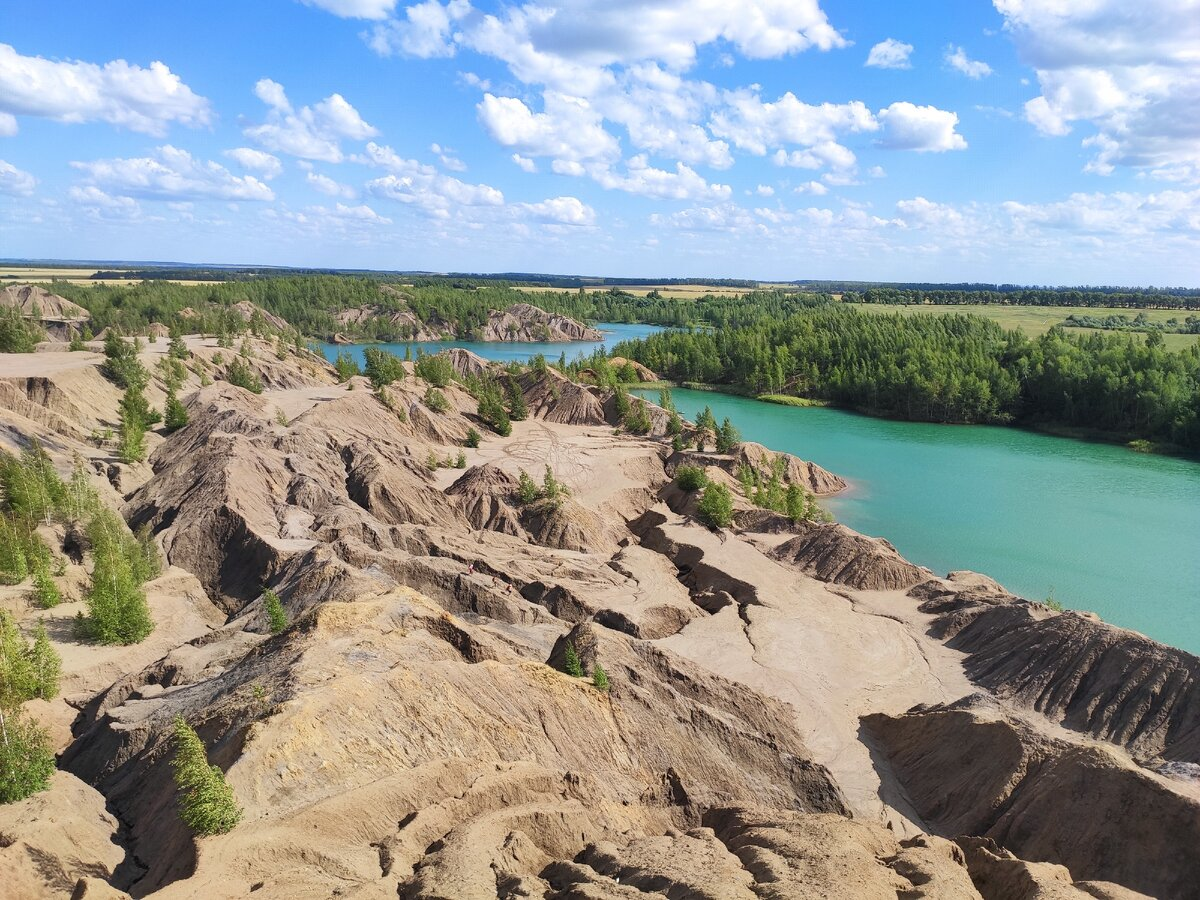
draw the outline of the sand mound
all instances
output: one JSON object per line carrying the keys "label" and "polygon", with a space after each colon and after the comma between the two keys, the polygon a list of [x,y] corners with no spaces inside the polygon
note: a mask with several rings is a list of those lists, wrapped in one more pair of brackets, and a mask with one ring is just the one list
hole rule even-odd
{"label": "sand mound", "polygon": [[615,369],[619,369],[628,366],[632,368],[636,376],[638,382],[656,382],[660,380],[658,375],[647,367],[640,363],[620,356],[612,356],[609,361],[609,365]]}
{"label": "sand mound", "polygon": [[673,469],[681,465],[695,465],[718,468],[735,478],[741,466],[747,466],[758,473],[761,479],[769,480],[777,464],[782,464],[783,480],[785,484],[798,484],[815,495],[828,495],[842,490],[848,485],[842,478],[815,464],[786,453],[771,451],[759,444],[744,442],[735,446],[731,454],[721,454],[688,450],[674,454],[667,463]]}
{"label": "sand mound", "polygon": [[52,320],[82,322],[90,320],[91,314],[82,306],[51,293],[43,288],[32,285],[8,285],[0,289],[0,306],[14,307],[20,310],[23,316]]}
{"label": "sand mound", "polygon": [[543,376],[529,370],[516,378],[532,416],[556,423],[579,425],[602,425],[607,423],[603,406],[597,396],[585,386],[574,383],[555,369],[548,369]]}
{"label": "sand mound", "polygon": [[1200,859],[1193,850],[1200,837],[1200,801],[1173,791],[1167,783],[1138,769],[1116,753],[1099,745],[1072,744],[1046,735],[1006,712],[992,699],[979,695],[955,703],[916,709],[902,716],[871,715],[863,720],[910,801],[931,827],[945,835],[974,835],[990,838],[1021,857],[1064,864],[1075,879],[1110,881],[1160,898],[1191,897],[1200,874]]}
{"label": "sand mound", "polygon": [[1151,764],[1166,761],[1200,764],[1200,659],[1191,654],[1158,643],[1139,634],[1105,624],[1093,616],[1071,612],[1059,613],[1005,594],[989,593],[986,584],[926,601],[921,609],[939,613],[933,632],[947,639],[950,646],[966,653],[965,670],[972,681],[1069,728],[1127,747],[1137,758]]}
{"label": "sand mound", "polygon": [[794,566],[818,579],[867,590],[887,590],[904,589],[929,576],[929,571],[906,561],[886,539],[865,537],[839,523],[797,525],[802,533],[771,550],[770,557]]}
{"label": "sand mound", "polygon": [[565,341],[602,341],[604,336],[599,332],[565,316],[553,314],[527,303],[517,303],[502,311],[494,310],[489,312],[488,319],[478,336],[481,341],[521,341],[525,342],[540,341],[558,342]]}

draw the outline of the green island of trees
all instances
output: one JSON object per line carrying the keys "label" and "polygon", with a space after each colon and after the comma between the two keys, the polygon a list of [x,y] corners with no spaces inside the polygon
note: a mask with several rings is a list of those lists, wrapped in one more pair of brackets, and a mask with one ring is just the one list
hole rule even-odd
{"label": "green island of trees", "polygon": [[1194,453],[1200,451],[1200,346],[1168,352],[1159,333],[1151,332],[1144,341],[1118,334],[1073,335],[1058,327],[1033,340],[980,317],[958,314],[915,316],[866,314],[844,305],[824,304],[778,318],[766,311],[734,327],[665,332],[615,346],[614,353],[637,361],[674,380],[727,386],[745,394],[786,394],[826,401],[869,414],[917,421],[1067,426],[1118,437],[1169,443]]}

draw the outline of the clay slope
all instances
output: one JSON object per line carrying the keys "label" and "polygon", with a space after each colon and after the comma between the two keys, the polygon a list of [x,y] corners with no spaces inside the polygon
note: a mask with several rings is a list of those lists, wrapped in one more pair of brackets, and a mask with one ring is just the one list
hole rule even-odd
{"label": "clay slope", "polygon": [[[137,896],[188,878],[160,895],[229,896],[255,889],[261,897],[311,897],[371,888],[372,896],[501,897],[498,883],[512,879],[535,885],[549,860],[575,857],[589,842],[628,841],[629,835],[698,826],[703,809],[724,802],[763,802],[782,810],[841,813],[845,807],[826,771],[813,764],[782,706],[641,641],[594,629],[589,666],[602,659],[613,685],[606,695],[545,665],[545,655],[513,645],[502,629],[457,618],[417,592],[401,588],[349,603],[325,602],[285,633],[199,671],[176,670],[169,692],[136,687],[129,699],[93,720],[63,757],[63,766],[100,787],[118,816],[130,826],[131,853],[147,866],[126,885]],[[173,715],[182,714],[197,727],[246,809],[246,818],[233,833],[205,840],[199,857],[174,812],[174,791],[167,763],[167,733]],[[150,687],[163,676],[154,666],[145,675]]]}
{"label": "clay slope", "polygon": [[1056,613],[1046,607],[1003,594],[948,590],[933,583],[913,590],[926,600],[921,609],[939,614],[934,627],[955,648],[968,654],[964,664],[968,677],[1002,697],[1035,710],[1069,728],[1127,747],[1138,759],[1152,766],[1166,762],[1192,764],[1194,774],[1200,776],[1200,658],[1075,612]]}
{"label": "clay slope", "polygon": [[34,285],[8,285],[0,289],[0,306],[14,307],[20,310],[23,316],[32,317],[36,314],[40,319],[76,322],[90,321],[91,315],[86,308]]}
{"label": "clay slope", "polygon": [[547,312],[529,303],[517,303],[502,311],[494,310],[489,312],[488,319],[477,336],[482,341],[548,341],[552,342],[571,341],[603,341],[602,333],[565,316]]}
{"label": "clay slope", "polygon": [[929,571],[908,562],[884,539],[866,537],[838,523],[823,524],[804,524],[796,526],[802,533],[775,548],[770,555],[777,560],[793,565],[816,578],[860,589],[879,590],[904,589],[929,576]]}
{"label": "clay slope", "polygon": [[1110,881],[1159,898],[1191,898],[1200,875],[1200,858],[1192,851],[1200,837],[1200,801],[1175,789],[1170,783],[1136,767],[1118,752],[1100,745],[1055,738],[1001,708],[994,699],[979,695],[952,704],[918,708],[902,716],[869,715],[863,725],[902,787],[906,798],[936,831],[949,836],[974,835],[989,838],[1025,859],[1048,861],[1066,866],[1075,879]]}
{"label": "clay slope", "polygon": [[573,382],[555,369],[547,369],[543,376],[530,371],[518,376],[517,380],[531,415],[549,422],[578,425],[603,425],[609,423],[604,406],[597,392],[584,385]]}

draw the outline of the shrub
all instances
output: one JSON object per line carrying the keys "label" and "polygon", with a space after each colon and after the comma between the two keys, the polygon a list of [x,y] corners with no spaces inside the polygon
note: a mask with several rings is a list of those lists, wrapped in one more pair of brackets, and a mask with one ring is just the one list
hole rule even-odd
{"label": "shrub", "polygon": [[672,451],[676,453],[681,452],[684,448],[684,442],[682,438],[679,434],[673,434],[671,441]]}
{"label": "shrub", "polygon": [[230,384],[260,395],[263,391],[263,385],[259,377],[242,358],[234,358],[225,371],[225,378]]}
{"label": "shrub", "polygon": [[727,528],[732,524],[733,516],[733,509],[732,496],[728,488],[720,483],[710,482],[705,488],[697,509],[698,515],[703,523],[714,529]]}
{"label": "shrub", "polygon": [[364,372],[376,389],[404,379],[407,375],[402,361],[392,353],[378,348],[369,347],[364,350]]}
{"label": "shrub", "polygon": [[723,421],[722,425],[717,429],[715,439],[716,447],[716,451],[723,454],[728,453],[741,441],[742,437],[738,429],[732,425],[731,421],[727,416]]}
{"label": "shrub", "polygon": [[0,771],[5,775],[0,780],[0,803],[12,803],[26,798],[39,791],[46,789],[55,769],[55,758],[46,732],[35,723],[22,715],[19,709],[0,709],[0,725],[6,738],[0,742]]}
{"label": "shrub", "polygon": [[140,340],[135,338],[132,342],[125,341],[115,329],[110,328],[104,344],[105,362],[102,367],[102,373],[121,388],[135,387],[140,391],[149,383],[149,374],[138,358],[141,347]]}
{"label": "shrub", "polygon": [[77,352],[87,350],[84,342],[79,334],[73,334],[68,344],[68,350],[72,352]]}
{"label": "shrub", "polygon": [[481,420],[501,436],[509,436],[512,430],[510,417],[504,403],[503,394],[500,387],[495,380],[491,379],[480,383],[477,388],[478,406],[478,414]]}
{"label": "shrub", "polygon": [[109,510],[103,509],[97,512],[88,526],[87,534],[93,549],[94,567],[90,586],[85,596],[89,614],[77,617],[77,629],[83,638],[106,644],[132,644],[143,640],[154,628],[142,584],[158,564],[156,551],[153,562],[150,558],[151,549],[128,534],[119,518]]}
{"label": "shrub", "polygon": [[606,673],[598,661],[596,661],[593,671],[593,686],[598,690],[604,692],[608,692],[610,688],[609,680]]}
{"label": "shrub", "polygon": [[339,383],[343,383],[347,381],[351,378],[361,374],[359,366],[357,362],[351,353],[347,351],[340,351],[335,358],[334,365],[337,375],[337,379]]}
{"label": "shrub", "polygon": [[169,346],[168,353],[171,358],[182,360],[188,359],[191,355],[188,349],[181,333],[177,331],[172,334]]}
{"label": "shrub", "polygon": [[436,413],[446,413],[450,408],[449,402],[440,389],[433,387],[429,387],[426,391],[423,400],[424,404],[432,411]]}
{"label": "shrub", "polygon": [[28,700],[36,698],[49,700],[58,695],[61,661],[51,645],[45,628],[39,623],[33,644],[27,645],[10,613],[0,609],[0,709],[13,709]]}
{"label": "shrub", "polygon": [[268,618],[271,635],[280,634],[288,625],[288,618],[278,594],[273,590],[268,588],[264,592],[265,610]]}
{"label": "shrub", "polygon": [[639,400],[634,402],[624,419],[627,430],[634,434],[645,434],[650,431],[652,424],[646,404]]}
{"label": "shrub", "polygon": [[443,354],[429,355],[419,352],[415,364],[415,371],[417,375],[434,386],[440,388],[447,387],[456,374],[452,363],[449,357]]}
{"label": "shrub", "polygon": [[615,410],[618,423],[624,423],[630,410],[630,401],[629,396],[623,387],[619,386],[614,391]]}
{"label": "shrub", "polygon": [[184,405],[178,398],[174,390],[170,390],[167,394],[165,405],[165,412],[164,421],[166,428],[171,432],[187,425],[189,420],[188,413]]}
{"label": "shrub", "polygon": [[519,470],[517,497],[520,503],[525,504],[533,503],[540,498],[542,494],[541,489],[525,470]]}
{"label": "shrub", "polygon": [[459,451],[454,461],[454,468],[461,469],[465,469],[467,462],[465,453],[463,451]]}
{"label": "shrub", "polygon": [[507,394],[509,417],[514,421],[521,421],[527,419],[529,414],[528,407],[521,390],[515,379],[509,377],[506,388]]}
{"label": "shrub", "polygon": [[19,309],[10,307],[0,309],[0,352],[9,353],[31,353],[36,351],[36,344],[41,337],[41,329],[23,318]]}
{"label": "shrub", "polygon": [[204,747],[198,735],[179,715],[174,721],[174,755],[172,766],[179,796],[181,818],[196,834],[205,836],[229,832],[240,820],[242,812],[224,775],[218,767],[209,765]]}
{"label": "shrub", "polygon": [[468,429],[466,438],[464,443],[469,448],[478,448],[481,441],[481,434],[473,427]]}
{"label": "shrub", "polygon": [[39,568],[34,571],[32,598],[37,605],[44,609],[54,608],[62,601],[61,593],[47,570]]}
{"label": "shrub", "polygon": [[542,496],[553,503],[555,507],[560,505],[563,498],[569,494],[569,490],[560,482],[555,477],[549,465],[546,465],[544,475],[542,492]]}
{"label": "shrub", "polygon": [[708,483],[708,479],[703,468],[699,466],[685,465],[677,469],[675,475],[675,482],[682,489],[689,492],[703,489]]}
{"label": "shrub", "polygon": [[564,658],[564,672],[572,677],[579,678],[584,677],[585,673],[573,642],[568,641],[565,649]]}

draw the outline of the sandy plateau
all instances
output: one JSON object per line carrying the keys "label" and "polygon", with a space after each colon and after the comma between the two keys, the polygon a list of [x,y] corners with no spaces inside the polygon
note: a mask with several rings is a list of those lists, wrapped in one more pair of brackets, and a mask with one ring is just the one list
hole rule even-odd
{"label": "sandy plateau", "polygon": [[[224,382],[214,341],[189,337],[188,426],[152,439],[148,463],[119,463],[102,433],[116,426],[120,392],[100,374],[101,354],[43,345],[43,353],[0,356],[0,445],[18,451],[36,437],[65,477],[81,458],[102,494],[134,527],[149,526],[169,567],[147,588],[156,631],[134,647],[92,647],[71,637],[86,567],[68,564],[62,606],[44,612],[27,603],[28,585],[0,589],[0,601],[26,629],[44,619],[65,665],[61,699],[26,706],[53,733],[60,765],[49,789],[0,810],[0,884],[10,897],[505,898],[620,900],[627,898],[1067,898],[1196,897],[1200,865],[1200,659],[1083,615],[1016,598],[985,576],[961,572],[942,577],[904,561],[888,543],[833,524],[795,524],[739,501],[734,528],[713,532],[695,518],[696,499],[673,484],[675,468],[688,462],[729,483],[739,461],[769,472],[775,455],[754,444],[723,454],[670,451],[663,411],[653,407],[648,436],[619,433],[612,398],[551,372],[518,377],[532,415],[502,439],[479,424],[475,401],[456,381],[444,390],[450,410],[434,413],[422,401],[427,386],[411,371],[379,400],[364,377],[339,385],[324,360],[255,340],[249,363],[266,387],[260,396]],[[180,821],[171,769],[171,720],[181,714],[197,731],[246,813],[230,833],[196,839]],[[571,493],[561,504],[516,502],[520,470],[540,479],[547,465]],[[787,476],[820,496],[845,486],[833,472],[787,457]],[[561,671],[569,641],[589,673],[600,663],[611,681],[607,692]],[[291,626],[272,636],[264,609],[264,585],[281,595]],[[458,454],[473,426],[486,435],[461,469],[426,465]],[[458,371],[481,372],[489,363],[455,350]],[[142,351],[152,373],[167,344],[162,339]],[[166,394],[157,377],[146,396],[159,409]]]}

